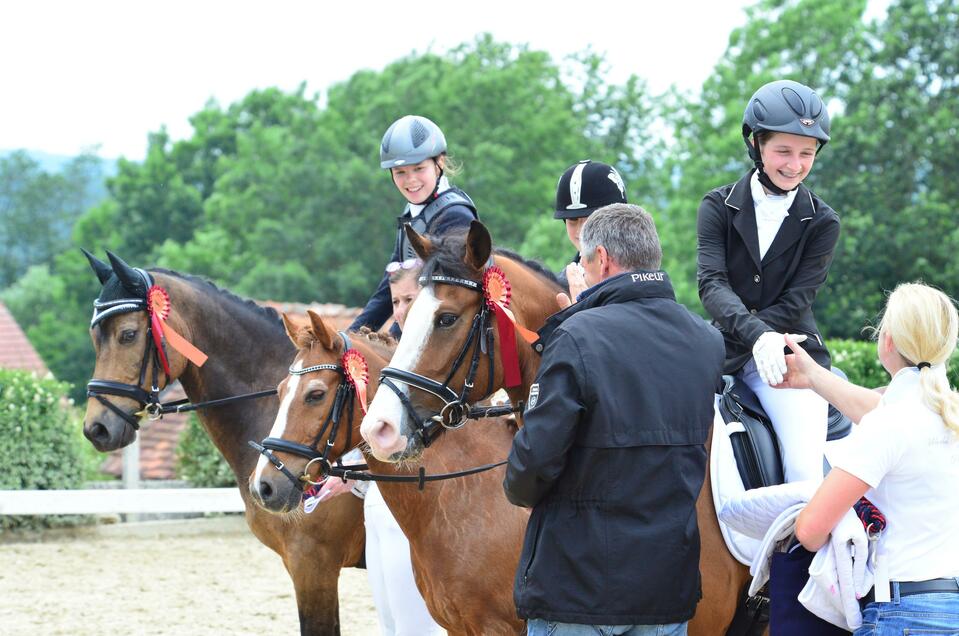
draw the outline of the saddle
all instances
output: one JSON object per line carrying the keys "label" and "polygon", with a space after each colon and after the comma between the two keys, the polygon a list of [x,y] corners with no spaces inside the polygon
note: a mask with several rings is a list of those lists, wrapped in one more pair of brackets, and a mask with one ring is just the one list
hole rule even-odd
{"label": "saddle", "polygon": [[[725,423],[743,485],[746,490],[781,484],[785,482],[780,447],[770,419],[765,413],[757,396],[745,383],[732,376],[723,376],[723,385],[717,404],[718,411]],[[850,433],[852,422],[830,403],[828,415],[827,442],[842,438]],[[834,367],[832,372],[846,380],[845,373]]]}
{"label": "saddle", "polygon": [[[735,492],[785,483],[780,447],[771,422],[754,392],[743,382],[732,376],[723,376],[722,385],[716,400],[710,471],[714,501],[717,510],[721,509],[724,489]],[[748,584],[742,591],[733,622],[726,632],[726,636],[760,636],[765,633],[769,620],[770,603],[768,593],[761,591],[753,596],[748,595]],[[720,528],[731,554],[742,563],[750,565],[759,541],[737,533],[720,521]],[[852,422],[830,403],[828,413],[827,442],[843,438],[850,433]],[[845,373],[833,367],[832,372],[845,379]],[[742,484],[734,483],[737,471]],[[824,458],[824,473],[829,470]],[[721,424],[724,429],[716,430]]]}

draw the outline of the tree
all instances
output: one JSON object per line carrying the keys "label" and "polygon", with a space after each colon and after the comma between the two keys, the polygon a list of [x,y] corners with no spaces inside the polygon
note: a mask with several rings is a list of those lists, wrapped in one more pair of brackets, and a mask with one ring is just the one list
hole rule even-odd
{"label": "tree", "polygon": [[65,165],[61,173],[47,173],[24,151],[17,151],[0,158],[0,243],[4,246],[0,254],[0,290],[10,285],[32,265],[46,262],[68,245],[73,223],[91,203],[103,178],[101,160],[90,154],[80,155]]}
{"label": "tree", "polygon": [[959,295],[959,265],[954,257],[959,249],[959,232],[954,211],[959,195],[959,134],[959,1],[901,0],[890,5],[885,21],[873,26],[873,47],[867,62],[845,97],[845,108],[834,129],[834,138],[815,170],[829,178],[830,198],[843,220],[842,241],[830,274],[829,294],[822,294],[822,314],[832,336],[858,337],[864,324],[875,324],[876,314],[884,304],[884,291],[893,289],[897,283],[919,279],[940,287],[954,297]]}

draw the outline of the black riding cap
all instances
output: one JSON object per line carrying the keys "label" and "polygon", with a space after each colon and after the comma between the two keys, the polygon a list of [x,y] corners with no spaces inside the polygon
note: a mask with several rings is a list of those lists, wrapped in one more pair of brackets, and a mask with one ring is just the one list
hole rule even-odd
{"label": "black riding cap", "polygon": [[627,203],[625,185],[619,173],[611,166],[604,163],[584,160],[569,167],[560,178],[557,188],[554,219],[570,219],[588,216],[597,209],[613,203]]}

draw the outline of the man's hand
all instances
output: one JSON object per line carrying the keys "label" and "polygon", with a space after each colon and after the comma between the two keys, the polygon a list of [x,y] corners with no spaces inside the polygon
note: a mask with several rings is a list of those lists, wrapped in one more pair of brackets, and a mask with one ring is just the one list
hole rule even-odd
{"label": "man's hand", "polygon": [[586,282],[583,267],[578,263],[570,263],[566,266],[565,271],[570,293],[570,297],[574,303],[580,293],[586,290],[588,286]]}
{"label": "man's hand", "polygon": [[[784,335],[773,331],[762,333],[753,346],[753,355],[760,378],[770,386],[782,385],[784,375],[787,371],[784,349],[786,344]],[[799,343],[806,339],[806,335],[792,335],[792,343]]]}

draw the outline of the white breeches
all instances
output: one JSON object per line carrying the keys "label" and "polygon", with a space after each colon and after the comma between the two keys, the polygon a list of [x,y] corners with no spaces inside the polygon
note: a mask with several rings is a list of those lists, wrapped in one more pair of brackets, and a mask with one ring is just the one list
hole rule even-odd
{"label": "white breeches", "polygon": [[823,478],[823,459],[826,440],[828,409],[828,403],[816,393],[808,389],[776,389],[769,386],[759,377],[754,361],[750,360],[739,373],[752,391],[756,394],[772,423],[780,445],[786,482],[809,480],[820,482]]}
{"label": "white breeches", "polygon": [[364,500],[364,513],[366,533],[366,562],[369,581],[383,636],[420,636],[446,633],[432,619],[416,586],[411,563],[409,543],[383,499],[375,483],[371,483]]}

